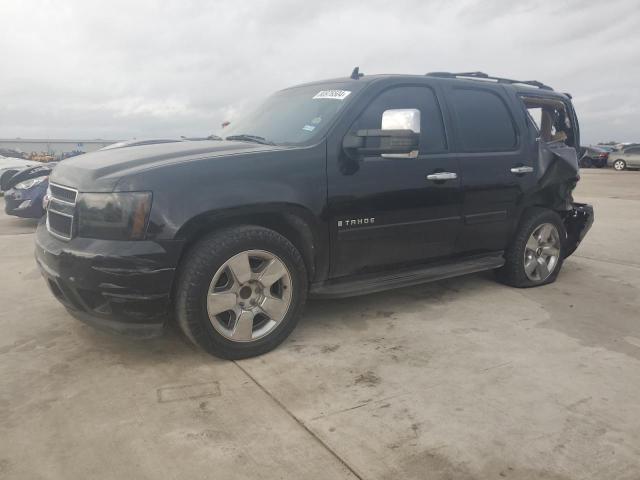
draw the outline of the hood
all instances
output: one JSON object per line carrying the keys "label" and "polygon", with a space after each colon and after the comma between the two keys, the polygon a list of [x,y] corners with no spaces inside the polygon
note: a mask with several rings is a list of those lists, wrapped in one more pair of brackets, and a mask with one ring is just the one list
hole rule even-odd
{"label": "hood", "polygon": [[21,182],[33,178],[44,176],[49,176],[57,162],[50,162],[43,164],[39,164],[36,166],[29,167],[16,173],[6,180],[3,178],[0,186],[3,190],[7,190]]}
{"label": "hood", "polygon": [[112,191],[119,180],[125,176],[139,173],[145,170],[158,168],[192,160],[214,158],[284,149],[287,147],[265,145],[246,142],[226,141],[200,141],[196,142],[179,142],[130,147],[88,153],[77,157],[70,158],[61,162],[51,175],[51,182],[85,191],[105,192]]}
{"label": "hood", "polygon": [[39,162],[27,160],[11,157],[0,157],[0,170],[20,168],[25,168],[34,165],[38,165],[41,163]]}

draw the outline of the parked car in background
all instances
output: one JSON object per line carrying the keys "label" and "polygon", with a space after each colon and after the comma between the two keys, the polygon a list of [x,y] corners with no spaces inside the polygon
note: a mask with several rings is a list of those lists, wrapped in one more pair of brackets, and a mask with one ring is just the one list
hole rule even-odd
{"label": "parked car in background", "polygon": [[591,167],[601,168],[607,166],[608,156],[609,158],[609,152],[599,146],[595,146],[591,145],[583,148],[582,154],[579,163],[581,168],[593,168]]}
{"label": "parked car in background", "polygon": [[3,187],[11,176],[20,171],[28,167],[40,165],[38,162],[12,157],[5,157],[0,155],[0,193],[4,192],[5,188]]}
{"label": "parked car in background", "polygon": [[57,162],[51,162],[46,164],[42,164],[22,170],[11,177],[7,184],[7,190],[5,193],[5,212],[10,215],[26,218],[40,218],[45,213],[44,206],[44,199],[47,193],[49,176]]}
{"label": "parked car in background", "polygon": [[87,152],[85,152],[80,150],[72,150],[74,151],[67,152],[63,152],[60,157],[61,161],[62,160],[83,154]]}
{"label": "parked car in background", "polygon": [[599,144],[595,146],[610,153],[614,151],[616,151],[616,147],[612,145],[603,145]]}
{"label": "parked car in background", "polygon": [[3,157],[13,158],[24,159],[28,156],[26,153],[15,149],[7,148],[0,148],[0,158]]}
{"label": "parked car in background", "polygon": [[640,168],[640,145],[634,144],[609,154],[609,162],[615,170],[622,171],[628,168]]}

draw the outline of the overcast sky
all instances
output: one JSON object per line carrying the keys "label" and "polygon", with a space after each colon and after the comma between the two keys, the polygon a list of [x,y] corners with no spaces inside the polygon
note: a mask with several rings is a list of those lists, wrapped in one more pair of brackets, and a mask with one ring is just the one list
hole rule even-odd
{"label": "overcast sky", "polygon": [[583,144],[601,140],[640,141],[640,4],[639,0],[575,1],[456,0],[444,1],[412,0],[325,1],[283,0],[255,1],[118,1],[66,0],[62,1],[0,0],[0,138],[99,138],[116,139],[188,135],[207,135],[219,130],[219,125],[272,91],[302,82],[348,75],[356,64],[366,73],[403,73],[420,74],[430,71],[482,71],[512,78],[541,80],[558,90],[572,93],[581,124]]}

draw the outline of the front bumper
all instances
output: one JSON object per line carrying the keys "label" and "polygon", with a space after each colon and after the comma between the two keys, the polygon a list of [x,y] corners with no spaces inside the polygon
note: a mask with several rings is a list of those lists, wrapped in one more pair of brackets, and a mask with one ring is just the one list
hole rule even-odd
{"label": "front bumper", "polygon": [[43,195],[39,195],[28,191],[23,192],[15,189],[9,189],[5,194],[5,212],[9,215],[27,218],[40,218],[44,213],[42,203]]}
{"label": "front bumper", "polygon": [[100,329],[138,337],[151,337],[161,334],[170,311],[170,295],[180,249],[178,244],[161,245],[151,241],[109,241],[81,238],[76,238],[68,242],[62,241],[49,234],[42,220],[36,231],[36,243],[35,254],[37,263],[54,296],[68,309],[73,316]]}
{"label": "front bumper", "polygon": [[564,222],[567,235],[564,258],[568,258],[575,251],[590,229],[594,220],[594,213],[592,205],[579,203],[573,203],[573,207],[564,217]]}

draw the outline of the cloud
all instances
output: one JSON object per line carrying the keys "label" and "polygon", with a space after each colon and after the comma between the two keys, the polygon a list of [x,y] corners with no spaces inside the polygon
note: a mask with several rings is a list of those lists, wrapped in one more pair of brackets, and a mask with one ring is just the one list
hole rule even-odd
{"label": "cloud", "polygon": [[572,94],[581,120],[583,140],[591,143],[601,139],[640,140],[640,64],[634,60],[640,50],[639,13],[636,0],[530,2],[520,3],[509,0],[459,1],[389,0],[307,2],[280,0],[246,2],[178,0],[172,2],[68,0],[64,2],[25,0],[5,0],[0,3],[0,53],[0,137],[30,137],[119,138],[211,134],[225,120],[232,118],[272,91],[298,83],[347,75],[356,64],[366,73],[414,73],[481,70],[501,76],[539,80]]}

